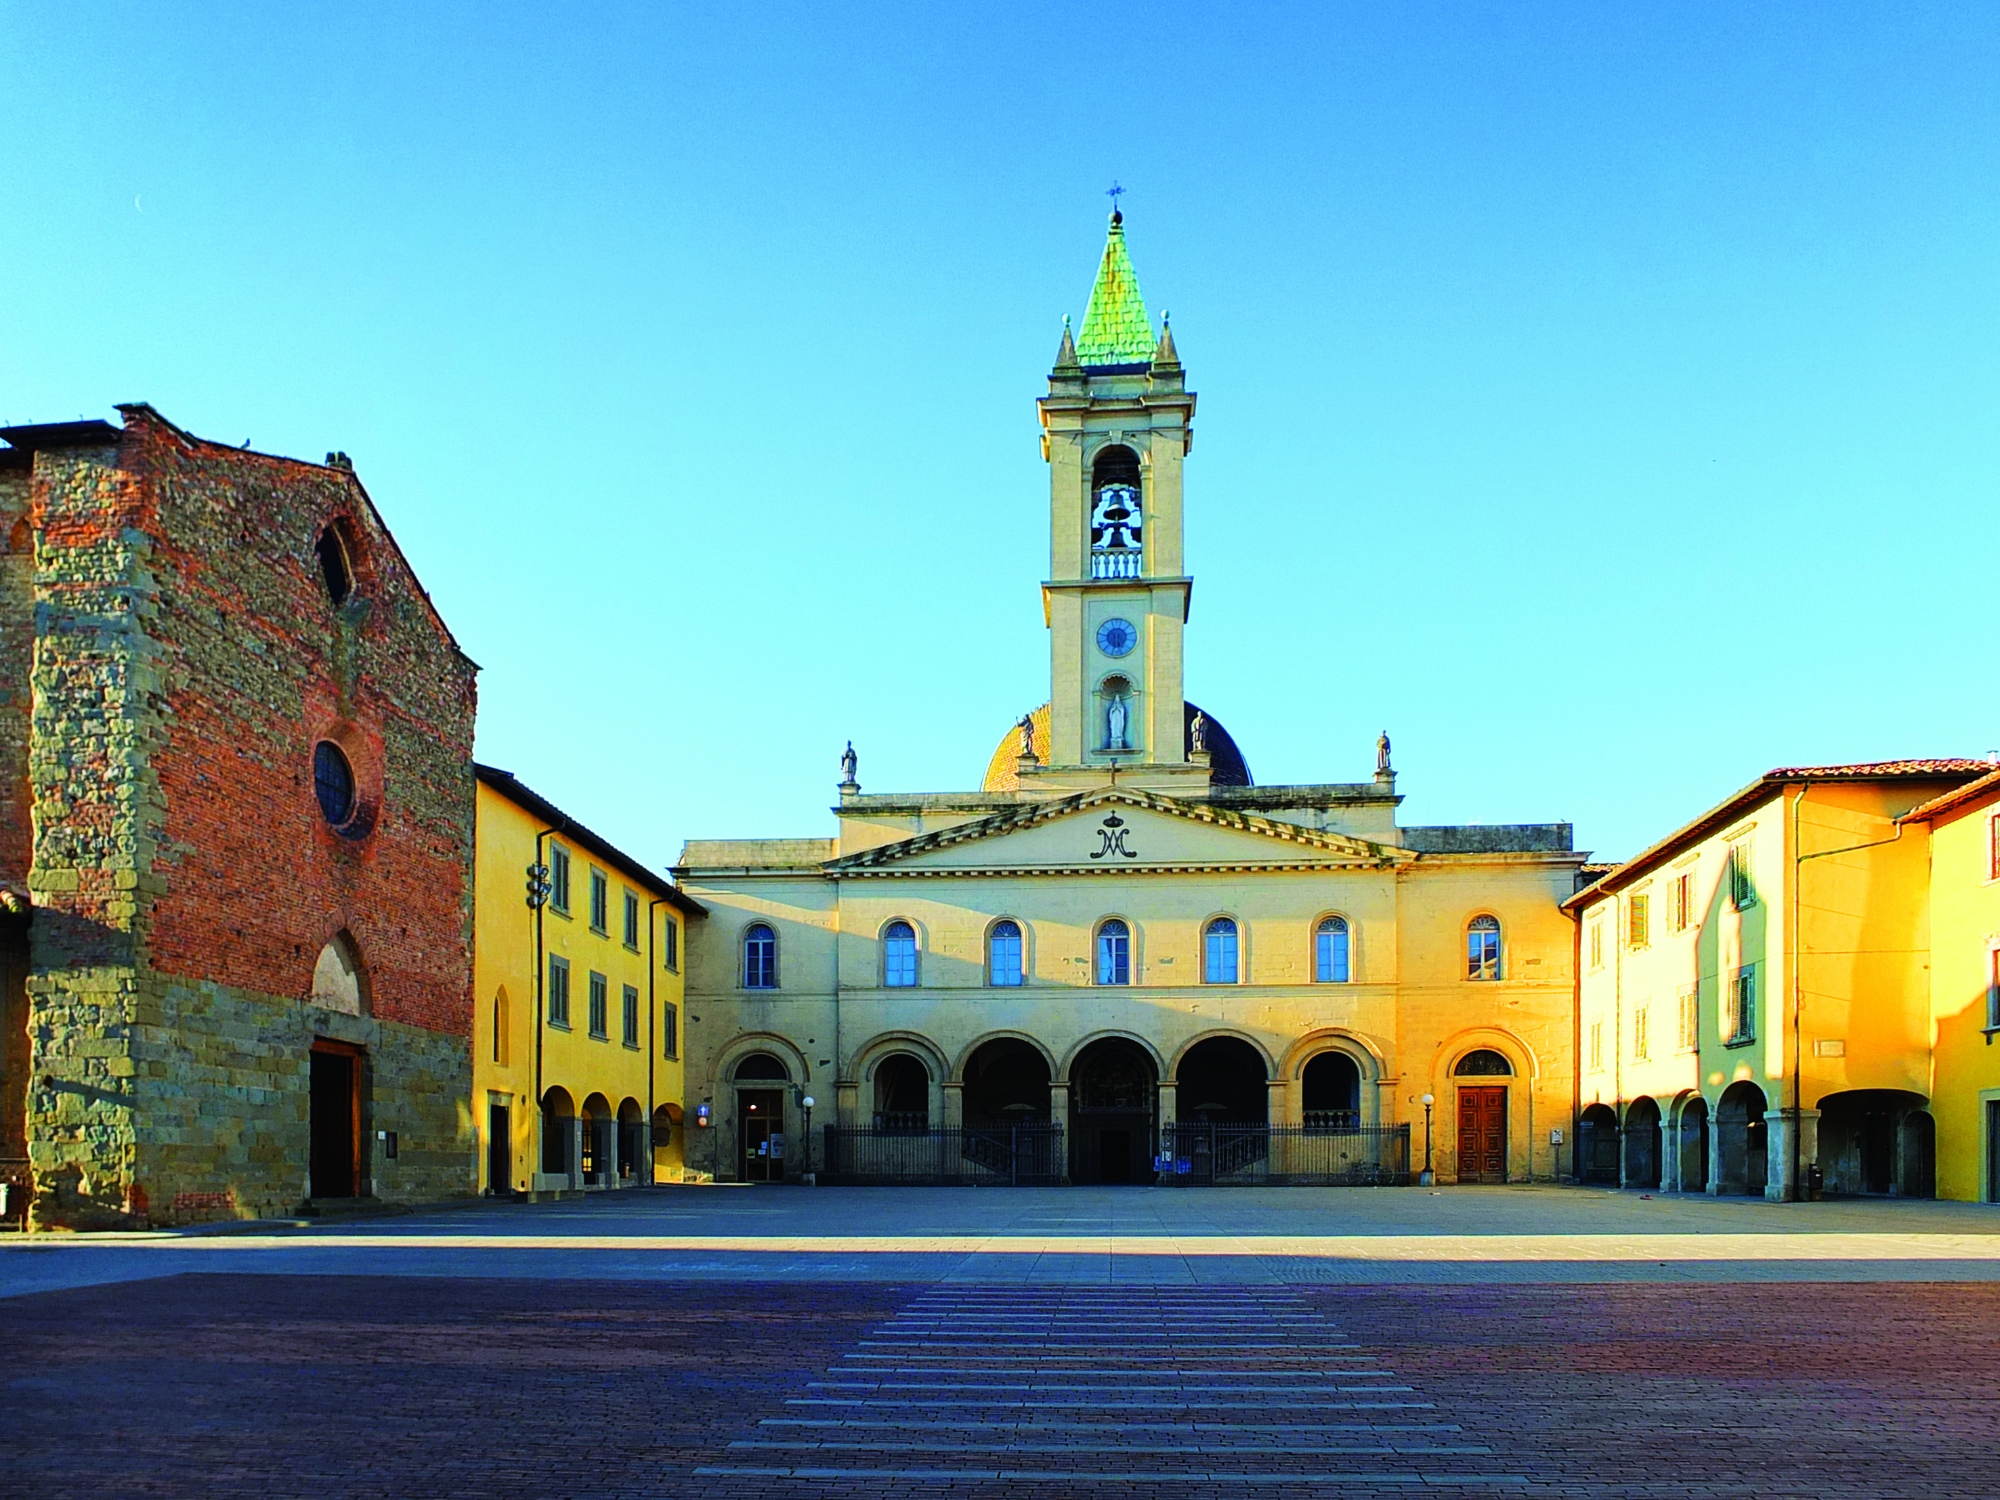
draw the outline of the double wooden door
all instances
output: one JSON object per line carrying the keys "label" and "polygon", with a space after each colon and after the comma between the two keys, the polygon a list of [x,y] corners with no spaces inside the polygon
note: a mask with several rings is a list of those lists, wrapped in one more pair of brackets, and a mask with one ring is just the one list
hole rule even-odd
{"label": "double wooden door", "polygon": [[1463,1086],[1457,1090],[1458,1122],[1457,1180],[1461,1182],[1504,1183],[1507,1175],[1507,1088],[1503,1086]]}

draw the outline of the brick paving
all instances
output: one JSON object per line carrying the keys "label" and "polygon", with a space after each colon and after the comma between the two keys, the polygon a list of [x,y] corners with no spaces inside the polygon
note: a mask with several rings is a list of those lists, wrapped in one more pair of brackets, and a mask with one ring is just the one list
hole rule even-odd
{"label": "brick paving", "polygon": [[1492,1285],[1231,1287],[674,1283],[267,1275],[188,1275],[0,1300],[0,1496],[781,1496],[1227,1496],[1283,1493],[1705,1497],[1989,1497],[2000,1469],[2000,1287],[1988,1284]]}

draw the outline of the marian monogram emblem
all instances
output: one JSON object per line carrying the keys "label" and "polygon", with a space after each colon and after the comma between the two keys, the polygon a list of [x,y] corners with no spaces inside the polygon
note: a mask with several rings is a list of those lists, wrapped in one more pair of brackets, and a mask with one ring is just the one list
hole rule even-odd
{"label": "marian monogram emblem", "polygon": [[1100,847],[1089,856],[1094,860],[1115,854],[1128,858],[1137,858],[1137,851],[1129,847],[1127,841],[1132,831],[1119,816],[1112,814],[1104,819],[1098,832]]}

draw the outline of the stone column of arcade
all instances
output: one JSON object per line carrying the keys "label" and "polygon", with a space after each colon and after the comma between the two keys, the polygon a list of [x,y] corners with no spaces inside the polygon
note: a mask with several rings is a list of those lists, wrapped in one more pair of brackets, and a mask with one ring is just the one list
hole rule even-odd
{"label": "stone column of arcade", "polygon": [[580,1114],[571,1118],[569,1125],[571,1136],[569,1160],[570,1164],[569,1187],[579,1191],[584,1188],[583,1157],[582,1146],[584,1125]]}
{"label": "stone column of arcade", "polygon": [[1267,1123],[1274,1126],[1291,1123],[1289,1104],[1289,1090],[1287,1080],[1279,1077],[1267,1080]]}
{"label": "stone column of arcade", "polygon": [[1071,1185],[1068,1170],[1068,1153],[1071,1147],[1070,1090],[1068,1083],[1050,1083],[1050,1123],[1062,1129],[1062,1151],[1060,1157],[1060,1181],[1063,1186]]}
{"label": "stone column of arcade", "polygon": [[948,1080],[942,1084],[943,1127],[946,1132],[955,1135],[963,1129],[964,1123],[963,1082]]}

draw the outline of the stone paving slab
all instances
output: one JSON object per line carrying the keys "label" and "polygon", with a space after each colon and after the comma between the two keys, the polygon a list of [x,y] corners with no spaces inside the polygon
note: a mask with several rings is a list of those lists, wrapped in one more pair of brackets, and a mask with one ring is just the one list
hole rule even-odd
{"label": "stone paving slab", "polygon": [[[1239,1288],[755,1283],[678,1285],[580,1279],[587,1260],[560,1277],[519,1280],[209,1274],[15,1297],[0,1304],[0,1500],[281,1497],[730,1496],[730,1500],[1147,1495],[1204,1500],[1306,1487],[1343,1494],[1534,1495],[1612,1499],[1986,1500],[2000,1463],[1991,1392],[2000,1388],[2000,1285],[1523,1285]],[[1068,1354],[1091,1362],[1066,1380],[1015,1381],[1022,1360]],[[929,1352],[949,1355],[935,1382],[892,1373]],[[1376,1390],[1301,1396],[1271,1386],[1374,1386]],[[1054,1399],[995,1387],[1059,1384]]]}

